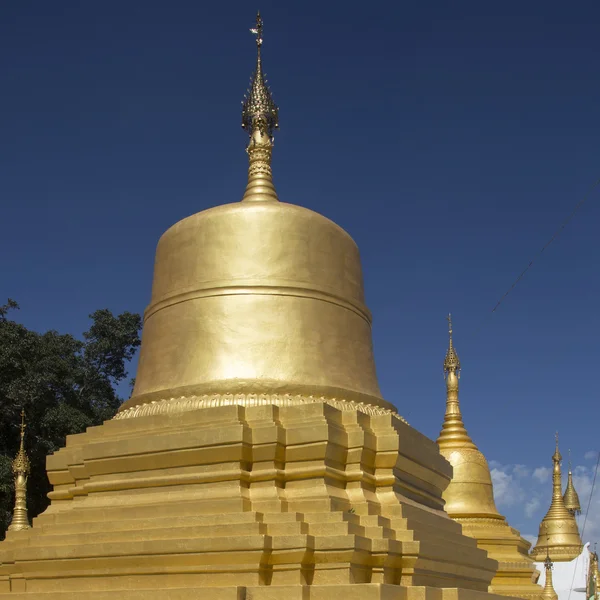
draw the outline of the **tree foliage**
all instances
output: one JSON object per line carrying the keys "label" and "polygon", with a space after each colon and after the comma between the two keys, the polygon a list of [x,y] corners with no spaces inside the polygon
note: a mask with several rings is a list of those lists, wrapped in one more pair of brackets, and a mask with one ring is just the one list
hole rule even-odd
{"label": "tree foliage", "polygon": [[25,409],[27,419],[26,446],[31,463],[31,472],[28,483],[28,510],[31,519],[48,506],[47,493],[51,490],[45,471],[45,457],[63,446],[67,435],[81,432],[114,416],[122,400],[118,397],[116,386],[127,377],[127,366],[140,344],[141,316],[127,312],[115,316],[108,309],[98,310],[89,316],[93,323],[80,340],[70,335],[51,331],[41,334],[30,330],[9,318],[9,313],[19,308],[17,303],[9,299],[6,305],[0,307],[0,540],[10,523],[13,504],[13,477],[10,464],[19,447],[20,410]]}

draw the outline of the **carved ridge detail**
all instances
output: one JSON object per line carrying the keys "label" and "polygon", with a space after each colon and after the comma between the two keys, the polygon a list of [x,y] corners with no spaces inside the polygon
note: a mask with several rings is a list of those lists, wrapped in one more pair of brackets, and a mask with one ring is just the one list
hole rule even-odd
{"label": "carved ridge detail", "polygon": [[341,410],[354,410],[371,415],[390,415],[404,423],[408,424],[404,418],[392,410],[365,403],[345,400],[336,398],[283,394],[206,394],[199,396],[186,396],[167,398],[134,406],[117,413],[113,419],[122,419],[140,417],[161,414],[171,414],[207,408],[235,405],[252,406],[261,406],[273,404],[279,406],[293,406],[312,403],[324,403]]}

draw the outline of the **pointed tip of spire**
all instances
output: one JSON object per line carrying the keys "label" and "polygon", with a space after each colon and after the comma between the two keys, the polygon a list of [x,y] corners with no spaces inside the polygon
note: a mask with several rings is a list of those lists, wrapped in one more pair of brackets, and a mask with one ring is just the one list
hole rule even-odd
{"label": "pointed tip of spire", "polygon": [[256,36],[257,52],[257,59],[255,72],[251,78],[249,89],[242,103],[242,128],[246,130],[250,137],[247,149],[249,161],[248,183],[242,201],[279,201],[272,179],[271,162],[274,130],[278,128],[278,108],[273,99],[262,70],[261,49],[263,42],[263,22],[259,11],[256,20],[256,27],[249,30]]}
{"label": "pointed tip of spire", "polygon": [[20,473],[29,473],[30,468],[30,464],[26,451],[25,453],[24,441],[26,425],[25,420],[25,413],[23,409],[21,412],[20,439],[20,445],[19,450],[13,461],[13,471],[15,474]]}
{"label": "pointed tip of spire", "polygon": [[555,433],[555,452],[553,456],[553,461],[560,463],[562,459],[562,455],[560,454],[559,447],[559,434],[557,430]]}
{"label": "pointed tip of spire", "polygon": [[243,101],[242,114],[242,126],[252,138],[254,132],[258,127],[263,135],[267,135],[272,139],[274,130],[278,128],[278,108],[273,99],[271,91],[268,86],[262,69],[261,52],[261,47],[263,43],[263,22],[259,10],[257,14],[255,27],[249,31],[256,36],[257,54],[257,61],[255,70],[251,78],[249,89]]}
{"label": "pointed tip of spire", "polygon": [[453,333],[452,318],[450,312],[447,317],[449,334],[449,345],[444,362],[444,371],[447,373],[451,371],[458,372],[460,369],[460,361],[457,353],[453,345]]}

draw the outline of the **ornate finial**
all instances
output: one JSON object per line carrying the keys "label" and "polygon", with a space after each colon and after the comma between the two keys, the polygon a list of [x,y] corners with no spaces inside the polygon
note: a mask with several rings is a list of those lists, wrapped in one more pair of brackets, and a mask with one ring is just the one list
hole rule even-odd
{"label": "ornate finial", "polygon": [[460,370],[460,361],[457,353],[453,345],[453,339],[452,334],[453,334],[451,313],[450,315],[449,313],[447,318],[449,329],[449,345],[444,362],[444,371],[447,373],[451,371],[458,373]]}
{"label": "ornate finial", "polygon": [[546,558],[543,563],[545,568],[545,583],[543,591],[541,597],[545,600],[557,600],[558,596],[553,586],[553,579],[552,575],[553,563],[551,559],[550,560],[548,545],[549,547],[549,539],[548,537],[547,546],[547,554]]}
{"label": "ornate finial", "polygon": [[559,434],[557,430],[555,433],[555,452],[553,456],[553,460],[555,463],[559,463],[559,467],[562,459],[562,455],[560,454],[559,447]]}
{"label": "ornate finial", "polygon": [[242,126],[248,133],[251,139],[247,148],[250,163],[248,181],[243,201],[279,201],[272,180],[271,162],[274,130],[278,128],[278,108],[274,102],[262,70],[261,48],[263,43],[263,22],[259,12],[256,19],[256,27],[249,30],[256,36],[257,52],[257,59],[256,68],[251,80],[249,89],[242,103]]}
{"label": "ornate finial", "polygon": [[267,84],[262,71],[261,48],[263,41],[263,22],[259,12],[256,19],[256,27],[249,30],[256,35],[257,53],[257,60],[256,69],[251,79],[251,83],[242,105],[242,126],[251,136],[256,128],[260,129],[263,135],[268,135],[272,142],[273,131],[278,127],[278,109],[273,100],[271,92]]}
{"label": "ornate finial", "polygon": [[27,479],[30,472],[30,462],[25,451],[24,444],[25,430],[26,426],[24,409],[21,413],[20,440],[20,447],[12,465],[15,482],[15,504],[12,522],[8,529],[12,531],[17,530],[29,529],[30,527],[28,519],[26,501],[26,493]]}
{"label": "ornate finial", "polygon": [[469,448],[476,448],[467,432],[463,422],[458,398],[460,369],[460,363],[458,355],[453,345],[452,332],[453,334],[451,315],[449,314],[447,318],[449,329],[449,345],[444,362],[444,371],[446,378],[446,387],[447,391],[446,406],[446,411],[441,433],[437,440],[438,445],[442,448],[454,447]]}

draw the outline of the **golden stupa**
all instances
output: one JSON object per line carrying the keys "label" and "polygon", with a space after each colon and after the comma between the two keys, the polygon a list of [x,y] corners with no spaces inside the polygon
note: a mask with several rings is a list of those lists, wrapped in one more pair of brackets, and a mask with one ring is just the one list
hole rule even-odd
{"label": "golden stupa", "polygon": [[578,494],[574,486],[572,473],[572,469],[570,457],[570,449],[569,452],[569,460],[568,481],[563,498],[565,506],[574,516],[581,514],[581,508]]}
{"label": "golden stupa", "polygon": [[277,124],[277,108],[265,83],[261,66],[262,21],[256,19],[258,58],[242,121],[250,136],[248,185],[242,201],[213,208],[184,219],[165,232],[158,245],[151,302],[145,314],[141,353],[134,394],[113,420],[68,438],[65,447],[47,459],[51,505],[26,531],[11,531],[0,547],[0,600],[192,600],[307,600],[494,600],[487,590],[498,566],[444,511],[443,495],[453,471],[433,442],[409,426],[380,395],[373,361],[370,314],[365,305],[358,248],[347,233],[328,219],[304,208],[279,202],[271,177],[272,134]]}
{"label": "golden stupa", "polygon": [[519,532],[509,526],[504,516],[499,513],[495,505],[491,475],[486,459],[469,436],[463,422],[459,401],[459,380],[461,367],[459,358],[453,343],[451,318],[449,315],[449,344],[444,363],[447,394],[445,419],[437,442],[442,454],[453,467],[452,481],[443,494],[448,514],[461,525],[464,533],[476,539],[479,547],[486,550],[491,558],[498,561],[498,570],[491,583],[490,591],[498,594],[526,598],[539,598],[543,588],[536,584],[539,574],[528,554],[530,543],[522,537]]}
{"label": "golden stupa", "polygon": [[562,562],[571,561],[582,553],[582,544],[574,515],[568,510],[563,499],[561,469],[560,464],[562,457],[559,451],[557,432],[555,452],[553,456],[553,490],[550,508],[540,524],[538,540],[536,545],[530,554],[534,560],[539,561],[547,554],[553,562]]}

